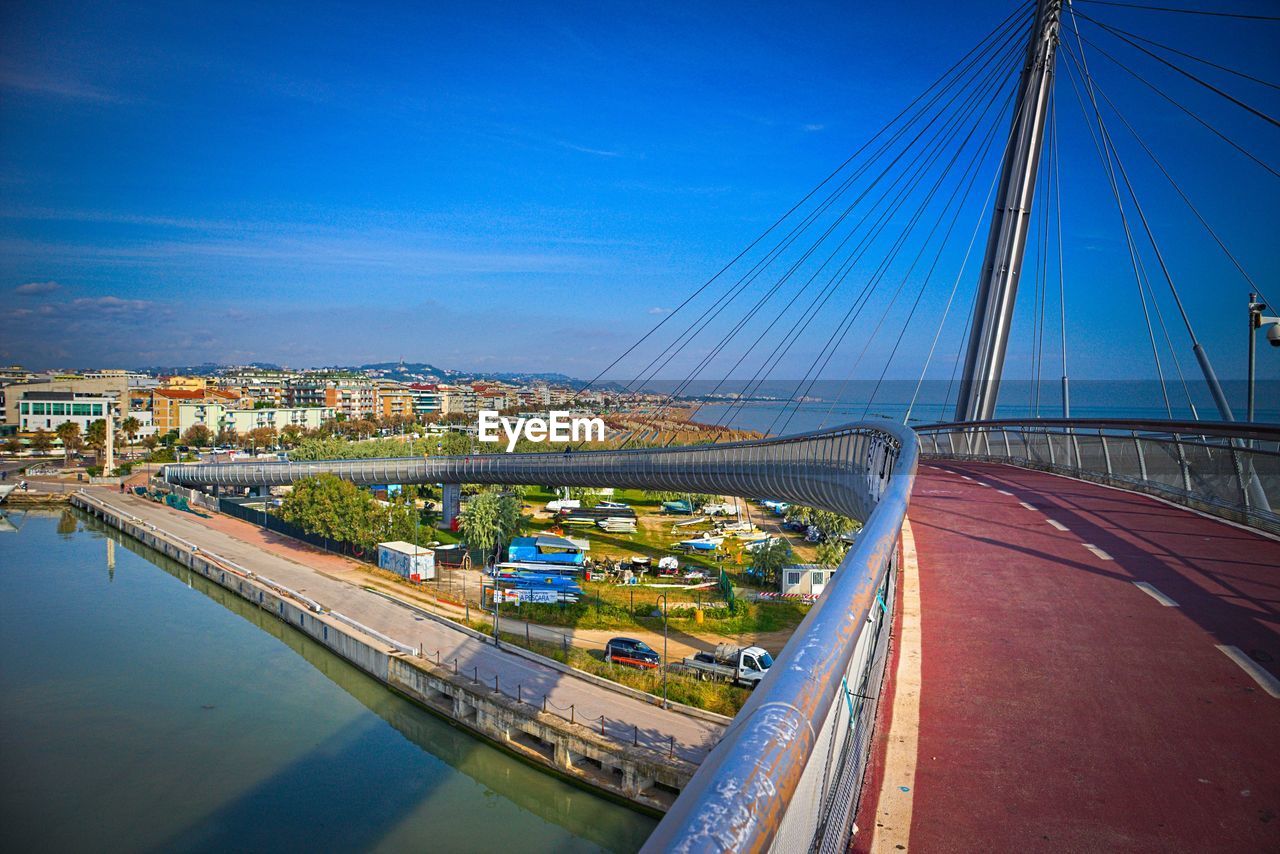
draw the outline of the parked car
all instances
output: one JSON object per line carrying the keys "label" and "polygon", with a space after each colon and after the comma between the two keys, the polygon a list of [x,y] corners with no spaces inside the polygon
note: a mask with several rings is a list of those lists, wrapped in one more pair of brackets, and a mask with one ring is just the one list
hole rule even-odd
{"label": "parked car", "polygon": [[642,641],[633,638],[617,637],[607,642],[605,649],[605,660],[612,663],[644,669],[655,669],[660,666],[661,660],[659,654]]}

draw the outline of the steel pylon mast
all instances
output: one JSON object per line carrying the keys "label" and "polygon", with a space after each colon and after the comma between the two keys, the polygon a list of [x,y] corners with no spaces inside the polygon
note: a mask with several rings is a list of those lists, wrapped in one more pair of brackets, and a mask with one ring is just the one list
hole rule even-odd
{"label": "steel pylon mast", "polygon": [[994,416],[1031,217],[1031,212],[1054,75],[1054,63],[1064,0],[1037,0],[1037,7],[1016,100],[980,278],[955,417],[961,421],[987,420]]}

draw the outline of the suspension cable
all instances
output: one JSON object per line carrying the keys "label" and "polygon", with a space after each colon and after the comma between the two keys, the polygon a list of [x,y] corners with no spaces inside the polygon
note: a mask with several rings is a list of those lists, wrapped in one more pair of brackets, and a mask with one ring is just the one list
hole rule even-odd
{"label": "suspension cable", "polygon": [[1063,418],[1070,418],[1067,355],[1065,284],[1062,221],[1062,199],[1059,146],[1059,134],[1055,100],[1050,105],[1051,122],[1053,131],[1051,153],[1051,162],[1056,190],[1057,204],[1055,210],[1057,241],[1058,276],[1062,380]]}
{"label": "suspension cable", "polygon": [[[886,212],[872,234],[865,239],[855,255],[850,257],[843,269],[838,272],[838,279],[831,282],[827,291],[819,301],[816,297],[803,316],[803,323],[798,319],[784,340],[788,342],[785,348],[778,350],[762,364],[745,388],[742,397],[721,416],[727,418],[736,407],[741,407],[743,399],[751,397],[770,376],[781,360],[813,321],[838,287],[888,224],[892,217],[902,207],[909,196],[909,192],[900,195],[892,209]],[[931,145],[929,161],[917,171],[912,183],[918,185],[918,177],[937,160],[945,149],[945,145]],[[868,284],[854,301],[855,305],[862,304],[868,295],[868,290],[884,271],[879,269]],[[962,110],[955,118],[969,112]],[[887,259],[881,263],[882,269],[887,263]],[[953,130],[950,137],[957,135]]]}
{"label": "suspension cable", "polygon": [[1150,146],[1115,103],[1095,81],[1095,87],[1098,94],[1147,155],[1201,224],[1241,275],[1252,291],[1256,292],[1267,301],[1259,286],[1236,256],[1228,247],[1218,233],[1205,218],[1191,199],[1157,156]]}
{"label": "suspension cable", "polygon": [[[682,382],[672,393],[667,395],[662,407],[655,414],[655,416],[668,406],[672,398],[684,390],[692,380],[711,359],[722,350],[724,345],[742,328],[743,325],[741,321],[730,334],[726,340],[722,341],[720,346],[715,349],[709,356],[709,358],[704,358],[702,363],[695,369],[693,373]],[[872,187],[881,180],[884,176],[888,174],[897,163],[915,144],[919,142],[928,131],[930,126],[938,122],[938,118],[936,115],[916,136],[903,151],[899,153],[889,165],[873,182]],[[929,152],[936,152],[945,148],[945,143],[941,148],[937,144],[944,133],[950,133],[954,136],[955,130],[948,131],[945,125],[935,134],[934,138],[928,143],[926,148],[922,150],[922,153]],[[968,114],[971,108],[968,104],[962,104],[955,112],[951,119],[946,120],[948,124],[953,124],[955,119]],[[950,99],[943,113],[945,115],[950,106],[955,103],[956,99],[963,93],[964,89],[968,88],[968,83],[958,91]],[[975,96],[980,93],[987,84],[980,84],[978,89],[976,89],[968,97],[971,102]],[[999,51],[990,56],[999,57],[1004,51]],[[871,187],[868,188],[859,199],[865,198]],[[776,285],[765,298],[766,299],[776,291]],[[759,309],[763,302],[763,300],[754,308],[752,313]],[[989,56],[989,60],[983,63],[984,67],[991,64]],[[811,248],[804,257],[807,258],[813,251]],[[793,265],[792,271],[788,271],[788,277],[794,270],[797,265]],[[1012,43],[1012,37],[1011,35],[1008,43]],[[905,199],[909,192],[901,198]],[[882,219],[881,229],[884,223]],[[828,229],[828,234],[830,233],[831,229]],[[774,318],[776,322],[779,318]],[[774,324],[770,324],[771,329]],[[992,77],[989,73],[988,78]],[[666,360],[669,362],[670,358]],[[825,239],[826,235],[822,238]]]}
{"label": "suspension cable", "polygon": [[[941,84],[956,74],[963,74],[983,52],[988,43],[993,39],[999,39],[1002,33],[1025,12],[1026,2],[1009,14],[972,48],[946,70],[833,171],[809,191],[787,211],[714,275],[700,286],[653,327],[626,349],[575,394],[575,398],[591,387],[692,302],[793,214],[807,203],[819,190],[830,182],[924,100]],[[917,117],[930,107],[932,101],[917,110]],[[914,117],[906,126],[914,122]]]}
{"label": "suspension cable", "polygon": [[1071,63],[1063,63],[1080,107],[1084,121],[1104,169],[1121,221],[1145,323],[1157,372],[1157,376],[1168,416],[1172,419],[1172,408],[1165,382],[1158,349],[1147,306],[1141,278],[1137,251],[1111,161],[1110,149],[1105,149],[1103,143],[1095,133],[1084,99],[1076,82]]}
{"label": "suspension cable", "polygon": [[[784,407],[774,419],[770,427],[770,432],[780,416],[790,408],[791,412],[782,425],[782,430],[785,431],[791,420],[798,411],[802,398],[807,397],[814,384],[821,376],[839,348],[845,336],[860,312],[854,313],[852,306],[850,311],[846,313],[846,319],[833,333],[804,376],[799,383],[809,382],[802,393],[797,385],[797,394],[793,395],[791,403]],[[955,162],[964,146],[955,154],[943,175],[930,191],[924,202],[907,225],[902,235],[893,248],[890,256],[882,266],[882,270],[887,272],[888,265],[896,256],[919,220],[928,204]],[[867,351],[870,342],[875,336],[906,281],[904,277],[903,283],[899,285],[871,336],[868,337],[866,344],[852,366],[845,380],[845,385]],[[923,254],[924,246],[917,256],[916,260],[912,262],[911,269],[914,269],[915,265]],[[982,112],[982,116],[986,114],[995,102],[994,98]],[[1013,98],[1012,90],[1005,101],[1006,104]],[[819,359],[823,360],[821,366],[814,370]],[[884,276],[882,271],[879,276]],[[972,135],[973,129],[968,135]],[[825,359],[822,357],[825,351]]]}
{"label": "suspension cable", "polygon": [[1077,12],[1079,17],[1089,21],[1115,35],[1123,35],[1146,44],[1166,51],[1255,83],[1274,89],[1280,89],[1280,85],[1184,51],[1112,25],[1097,20],[1082,12]]}
{"label": "suspension cable", "polygon": [[[1279,128],[1280,121],[1203,79],[1197,75],[1184,69],[1166,58],[1157,54],[1105,24],[1101,23],[1081,12],[1079,16],[1092,22],[1141,52],[1257,117]],[[1076,14],[1073,10],[1072,17],[1074,25]]]}
{"label": "suspension cable", "polygon": [[1112,0],[1073,0],[1072,5],[1082,2],[1090,3],[1096,5],[1164,12],[1239,19],[1265,21],[1280,21],[1280,17],[1242,13],[1157,6]]}
{"label": "suspension cable", "polygon": [[1080,40],[1087,44],[1098,53],[1139,81],[1222,140],[1275,177],[1280,177],[1279,171],[1228,136],[1212,124],[1155,85],[1144,76],[1131,68],[1095,42],[1082,34],[1078,34]]}

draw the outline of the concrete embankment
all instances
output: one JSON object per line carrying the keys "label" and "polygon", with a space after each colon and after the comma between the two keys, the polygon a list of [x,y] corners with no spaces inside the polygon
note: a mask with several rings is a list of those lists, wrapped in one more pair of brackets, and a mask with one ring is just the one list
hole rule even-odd
{"label": "concrete embankment", "polygon": [[6,507],[37,507],[63,505],[69,502],[70,494],[68,493],[15,490],[7,496],[1,506]]}
{"label": "concrete embankment", "polygon": [[580,719],[570,709],[564,718],[548,707],[545,694],[475,678],[455,661],[431,659],[418,650],[319,603],[309,597],[183,539],[119,507],[86,493],[72,494],[71,503],[242,598],[318,642],[389,687],[507,751],[576,782],[655,812],[666,809],[697,767],[679,755],[644,744],[639,728],[627,728],[632,743],[620,731],[619,721]]}

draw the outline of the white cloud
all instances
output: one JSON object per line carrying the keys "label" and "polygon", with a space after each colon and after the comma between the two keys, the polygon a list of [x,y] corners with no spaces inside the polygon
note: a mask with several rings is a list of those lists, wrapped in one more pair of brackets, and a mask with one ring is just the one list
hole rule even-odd
{"label": "white cloud", "polygon": [[807,132],[817,132],[825,129],[825,124],[817,123],[811,123],[803,125],[803,130]]}
{"label": "white cloud", "polygon": [[43,294],[53,292],[61,287],[56,281],[44,281],[42,282],[31,282],[20,285],[16,287],[14,292],[19,295],[27,296]]}
{"label": "white cloud", "polygon": [[155,304],[144,300],[126,299],[110,295],[98,297],[88,297],[75,299],[69,304],[70,308],[78,310],[98,311],[115,314],[119,314],[150,311],[156,308]]}
{"label": "white cloud", "polygon": [[87,83],[30,72],[10,69],[0,69],[0,88],[33,95],[50,96],[97,103],[116,103],[122,100],[118,95]]}
{"label": "white cloud", "polygon": [[668,313],[670,309],[662,307],[658,307],[654,306],[648,310],[648,314],[653,315],[660,315]]}

